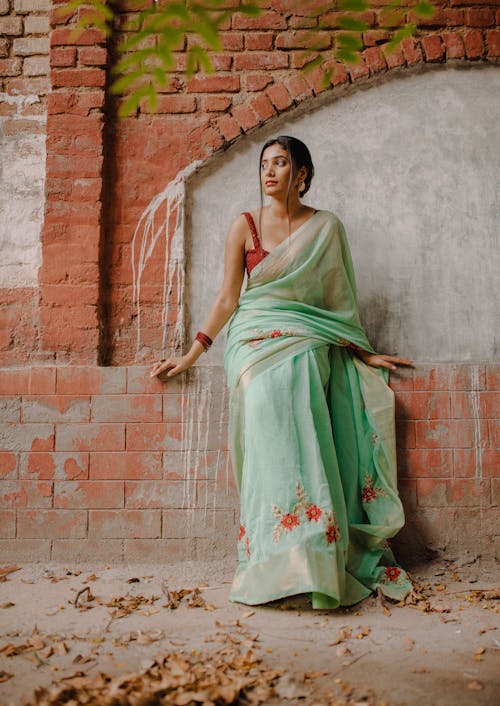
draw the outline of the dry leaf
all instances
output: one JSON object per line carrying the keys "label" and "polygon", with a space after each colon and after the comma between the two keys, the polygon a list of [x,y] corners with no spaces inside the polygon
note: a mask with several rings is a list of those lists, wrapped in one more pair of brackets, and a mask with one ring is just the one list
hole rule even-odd
{"label": "dry leaf", "polygon": [[482,683],[477,680],[473,680],[467,684],[467,688],[471,689],[472,690],[481,690],[484,688]]}

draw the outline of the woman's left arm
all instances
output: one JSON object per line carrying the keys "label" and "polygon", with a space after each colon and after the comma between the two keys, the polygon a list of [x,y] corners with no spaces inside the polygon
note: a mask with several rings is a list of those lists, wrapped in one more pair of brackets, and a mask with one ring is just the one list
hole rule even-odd
{"label": "woman's left arm", "polygon": [[361,350],[356,350],[355,354],[362,359],[365,363],[374,367],[384,367],[395,371],[397,368],[396,364],[414,367],[414,361],[394,356],[379,354],[377,353],[373,354],[367,351]]}

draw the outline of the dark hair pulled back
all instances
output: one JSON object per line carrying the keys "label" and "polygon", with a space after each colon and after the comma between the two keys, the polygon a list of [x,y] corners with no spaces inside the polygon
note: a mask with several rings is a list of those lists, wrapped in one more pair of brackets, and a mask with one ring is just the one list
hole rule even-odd
{"label": "dark hair pulled back", "polygon": [[259,218],[259,230],[262,234],[260,224],[264,198],[263,197],[262,183],[260,177],[260,173],[263,154],[266,149],[274,144],[278,144],[286,150],[292,167],[288,186],[287,197],[287,211],[288,209],[288,202],[291,184],[301,167],[305,166],[307,170],[307,174],[303,181],[305,186],[304,190],[300,194],[300,196],[305,195],[309,189],[314,173],[314,168],[310,152],[306,145],[300,140],[291,136],[285,135],[280,135],[266,141],[261,150],[259,161],[259,175],[260,197],[261,206]]}

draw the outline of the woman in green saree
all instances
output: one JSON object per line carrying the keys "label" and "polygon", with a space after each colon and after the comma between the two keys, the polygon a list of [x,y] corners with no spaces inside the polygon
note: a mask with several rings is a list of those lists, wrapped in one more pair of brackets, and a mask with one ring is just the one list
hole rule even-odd
{"label": "woman in green saree", "polygon": [[[314,171],[308,148],[297,139],[283,135],[266,142],[260,156],[261,188],[271,202],[254,213],[260,225],[258,233],[252,214],[244,213],[233,222],[226,241],[224,283],[203,327],[187,354],[156,363],[152,376],[169,369],[168,378],[188,368],[207,347],[231,316],[224,362],[231,393],[229,431],[231,459],[240,497],[240,526],[238,538],[238,564],[229,599],[254,606],[294,594],[311,594],[313,609],[355,604],[376,589],[397,600],[412,590],[409,577],[396,563],[388,541],[404,525],[404,514],[397,490],[393,392],[387,384],[389,369],[412,364],[410,360],[376,353],[369,342],[358,317],[356,282],[343,224],[332,212],[304,207],[299,198],[308,190]],[[249,276],[246,290],[240,294],[246,265]]]}

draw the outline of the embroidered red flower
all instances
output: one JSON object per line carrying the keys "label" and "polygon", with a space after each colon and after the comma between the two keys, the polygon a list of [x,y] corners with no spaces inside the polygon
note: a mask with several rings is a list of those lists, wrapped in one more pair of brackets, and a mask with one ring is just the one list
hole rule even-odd
{"label": "embroidered red flower", "polygon": [[239,529],[238,540],[240,540],[244,537],[245,533],[245,529],[243,525],[241,524],[240,523]]}
{"label": "embroidered red flower", "polygon": [[284,334],[278,329],[271,331],[269,335],[270,338],[282,337]]}
{"label": "embroidered red flower", "polygon": [[368,503],[376,499],[377,498],[377,494],[376,490],[372,487],[367,486],[363,488],[362,493],[362,500],[363,502]]}
{"label": "embroidered red flower", "polygon": [[338,537],[337,532],[337,527],[333,524],[329,524],[326,530],[326,539],[328,544],[330,544],[336,541],[337,541]]}
{"label": "embroidered red flower", "polygon": [[249,540],[248,535],[245,539],[245,546],[246,552],[248,557],[250,557],[250,553]]}
{"label": "embroidered red flower", "polygon": [[299,520],[296,514],[290,513],[285,514],[281,520],[281,523],[286,530],[289,531],[295,527],[299,525]]}
{"label": "embroidered red flower", "polygon": [[401,572],[400,568],[394,567],[386,567],[385,570],[385,577],[391,581],[397,581],[398,578]]}
{"label": "embroidered red flower", "polygon": [[310,505],[306,510],[309,521],[314,521],[318,522],[321,516],[322,512],[322,510],[316,505]]}

